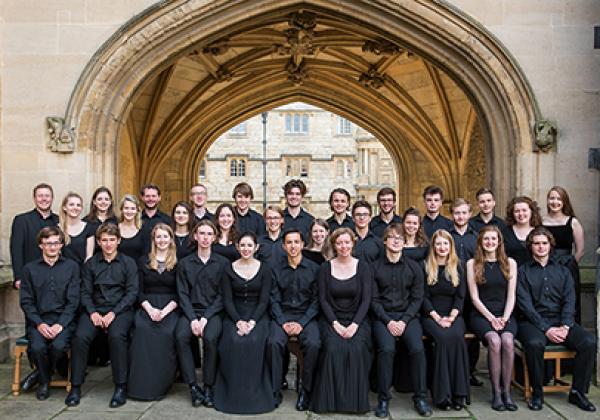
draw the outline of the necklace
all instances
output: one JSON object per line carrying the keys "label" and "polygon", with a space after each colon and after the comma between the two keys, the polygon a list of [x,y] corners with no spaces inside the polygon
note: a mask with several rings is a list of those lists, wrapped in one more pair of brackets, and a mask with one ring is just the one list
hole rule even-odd
{"label": "necklace", "polygon": [[187,235],[185,236],[181,236],[175,235],[175,239],[176,239],[178,245],[181,246],[183,245],[185,241],[188,237]]}

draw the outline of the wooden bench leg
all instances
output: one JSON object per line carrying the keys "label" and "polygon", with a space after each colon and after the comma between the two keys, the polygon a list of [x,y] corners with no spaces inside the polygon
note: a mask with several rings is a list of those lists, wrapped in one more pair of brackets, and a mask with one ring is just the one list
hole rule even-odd
{"label": "wooden bench leg", "polygon": [[18,396],[20,393],[21,368],[21,358],[23,351],[19,348],[15,346],[15,357],[14,374],[12,388],[12,392],[14,396]]}
{"label": "wooden bench leg", "polygon": [[532,391],[530,385],[528,369],[527,361],[524,353],[521,358],[522,359],[524,384],[524,392],[525,400],[528,401],[531,399]]}

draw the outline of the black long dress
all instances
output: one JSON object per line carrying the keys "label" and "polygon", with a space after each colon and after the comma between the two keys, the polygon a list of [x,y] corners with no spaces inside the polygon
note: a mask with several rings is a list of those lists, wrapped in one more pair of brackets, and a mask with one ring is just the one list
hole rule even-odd
{"label": "black long dress", "polygon": [[[165,396],[175,379],[177,364],[175,341],[175,329],[181,313],[177,308],[159,322],[152,321],[146,311],[140,307],[135,314],[133,334],[130,346],[130,367],[127,390],[130,397],[142,400],[157,400]],[[163,264],[159,264],[159,271],[148,268],[149,258],[144,256],[139,263],[140,268],[139,272],[140,286],[139,302],[148,301],[154,308],[161,309],[171,301],[178,302],[176,283],[176,268],[166,271]]]}
{"label": "black long dress", "polygon": [[[270,322],[270,318],[267,311],[272,283],[272,273],[266,264],[261,263],[257,274],[252,278],[247,280],[238,275],[231,265],[226,268],[222,283],[223,302],[226,314],[223,320],[222,335],[219,344],[219,357],[220,361],[215,386],[215,408],[220,411],[233,414],[259,414],[275,410],[275,402],[270,370],[266,356]],[[242,336],[237,335],[236,321],[254,319],[257,323],[250,334]]]}
{"label": "black long dress", "polygon": [[[371,302],[372,292],[372,274],[366,262],[359,260],[356,274],[348,279],[340,280],[331,275],[331,261],[322,264],[319,276],[319,300],[323,314],[319,322],[322,344],[318,367],[310,407],[311,411],[320,412],[364,413],[370,410],[368,395],[369,391],[369,373],[372,361],[372,347],[371,326],[367,314]],[[354,322],[360,326],[351,340],[343,338],[333,329],[332,323],[336,320],[346,327]]]}
{"label": "black long dress", "polygon": [[[502,273],[499,263],[495,262],[484,262],[484,275],[485,283],[481,284],[477,284],[479,299],[494,316],[499,317],[503,316],[507,298],[509,282]],[[487,345],[485,334],[491,331],[495,331],[488,320],[475,308],[472,309],[469,326],[482,342]],[[516,337],[517,327],[513,311],[504,329],[497,332],[500,334],[507,332],[513,333],[511,334]]]}
{"label": "black long dress", "polygon": [[[439,404],[452,398],[469,397],[469,362],[467,349],[464,339],[466,328],[462,313],[466,289],[466,283],[462,269],[459,285],[455,288],[450,280],[446,279],[443,266],[439,266],[436,285],[425,285],[425,295],[422,308],[424,316],[422,323],[425,334],[433,338],[434,343],[431,390],[434,404]],[[428,315],[433,311],[437,312],[442,317],[449,316],[452,309],[457,309],[460,313],[449,328],[443,328]]]}
{"label": "black long dress", "polygon": [[82,267],[86,257],[87,251],[87,241],[89,237],[95,235],[95,228],[89,223],[84,221],[85,225],[79,234],[74,236],[70,235],[70,243],[62,248],[62,254],[63,256],[74,261]]}

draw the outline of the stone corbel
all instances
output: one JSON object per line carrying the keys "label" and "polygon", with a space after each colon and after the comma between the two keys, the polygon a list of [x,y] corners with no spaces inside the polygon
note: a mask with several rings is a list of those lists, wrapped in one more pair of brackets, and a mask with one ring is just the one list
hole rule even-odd
{"label": "stone corbel", "polygon": [[47,128],[50,138],[47,144],[48,148],[53,152],[62,153],[73,153],[75,149],[75,133],[73,129],[65,126],[64,118],[60,117],[52,116],[46,118]]}
{"label": "stone corbel", "polygon": [[361,74],[358,80],[363,86],[372,88],[377,89],[381,88],[385,82],[385,75],[379,72],[375,68],[371,68],[366,72]]}
{"label": "stone corbel", "polygon": [[304,83],[305,79],[309,78],[308,72],[305,68],[305,63],[303,60],[297,65],[292,57],[286,66],[286,70],[288,74],[288,80],[292,82],[295,86],[299,86]]}
{"label": "stone corbel", "polygon": [[536,122],[534,126],[534,137],[535,135],[534,143],[536,148],[535,151],[549,152],[556,142],[558,131],[557,127],[555,123],[545,119]]}

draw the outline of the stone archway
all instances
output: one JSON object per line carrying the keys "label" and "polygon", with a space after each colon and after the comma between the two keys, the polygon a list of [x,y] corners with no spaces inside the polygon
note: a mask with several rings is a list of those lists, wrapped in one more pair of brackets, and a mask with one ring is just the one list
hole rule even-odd
{"label": "stone archway", "polygon": [[[465,172],[460,145],[453,138],[451,124],[447,124],[447,136],[441,135],[420,111],[424,108],[405,95],[395,75],[387,72],[387,52],[392,51],[391,56],[414,55],[422,60],[433,84],[452,83],[462,91],[477,117],[481,134],[486,140],[491,182],[501,203],[517,191],[528,192],[536,183],[535,174],[522,161],[532,149],[532,126],[538,115],[535,101],[524,76],[500,43],[475,22],[446,3],[421,0],[408,2],[372,1],[339,2],[334,0],[285,0],[233,2],[222,0],[200,2],[179,0],[151,7],[123,26],[95,55],[86,68],[74,91],[66,113],[66,120],[78,135],[78,149],[89,151],[90,183],[116,186],[117,142],[129,128],[127,122],[134,100],[149,83],[165,84],[173,74],[172,63],[184,56],[196,55],[210,75],[185,97],[188,106],[174,112],[174,118],[141,144],[136,159],[141,179],[151,180],[170,152],[193,137],[196,141],[190,158],[185,162],[181,188],[185,189],[197,165],[197,158],[220,133],[248,116],[292,100],[307,101],[357,121],[381,140],[391,152],[402,177],[410,177],[412,161],[403,155],[407,142],[413,141],[439,171],[451,196],[460,193],[460,174]],[[346,51],[331,48],[327,53],[342,62],[322,60],[309,53],[294,54],[294,48],[302,47],[302,38],[282,40],[274,45],[290,50],[280,58],[264,59],[277,54],[272,41],[287,30],[312,31],[309,16],[315,17],[323,40],[349,44]],[[226,62],[215,59],[236,35],[252,33],[256,48]],[[282,32],[268,39],[267,29],[283,25]],[[200,94],[217,89],[210,101],[198,101]],[[227,90],[218,90],[219,83],[224,86],[237,78],[242,81]],[[439,98],[440,106],[449,108],[449,98]],[[352,47],[372,56],[372,60],[353,52]],[[251,77],[252,70],[260,70],[261,78]],[[352,36],[339,39],[340,33]],[[204,119],[190,118],[202,114]]]}

